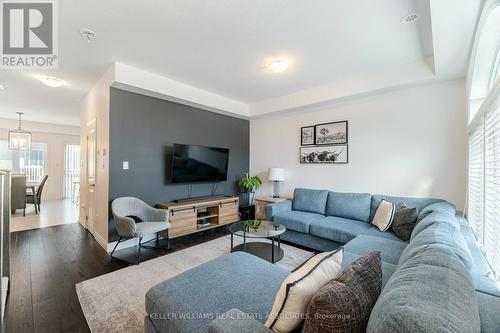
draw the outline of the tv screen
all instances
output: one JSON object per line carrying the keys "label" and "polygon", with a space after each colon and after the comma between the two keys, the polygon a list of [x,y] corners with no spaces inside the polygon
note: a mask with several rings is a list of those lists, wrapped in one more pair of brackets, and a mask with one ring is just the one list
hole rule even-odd
{"label": "tv screen", "polygon": [[227,174],[229,155],[229,149],[202,146],[196,145],[174,144],[173,149],[171,174],[172,182],[173,183],[215,182],[227,180]]}

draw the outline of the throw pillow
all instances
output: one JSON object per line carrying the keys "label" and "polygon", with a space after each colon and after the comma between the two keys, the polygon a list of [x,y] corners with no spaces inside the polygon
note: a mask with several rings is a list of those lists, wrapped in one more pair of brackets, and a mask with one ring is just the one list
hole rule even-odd
{"label": "throw pillow", "polygon": [[395,211],[395,205],[392,203],[385,200],[382,200],[376,211],[376,212],[372,221],[373,225],[377,226],[380,231],[384,232],[388,230],[393,220]]}
{"label": "throw pillow", "polygon": [[127,215],[129,216],[125,216],[133,219],[135,223],[139,223],[143,222],[142,219],[136,216],[132,215]]}
{"label": "throw pillow", "polygon": [[339,332],[365,332],[371,312],[380,294],[382,287],[382,264],[380,252],[374,251],[356,260],[349,266],[336,278],[325,285],[314,295],[309,303],[302,333]]}
{"label": "throw pillow", "polygon": [[281,333],[290,332],[297,328],[303,321],[308,304],[312,296],[324,285],[329,281],[333,279],[340,273],[343,254],[343,247],[330,252],[320,253],[310,259],[298,269],[291,273],[283,282],[277,294],[270,314],[265,324],[269,328],[275,332]]}
{"label": "throw pillow", "polygon": [[391,230],[401,239],[406,241],[410,239],[411,234],[417,222],[418,213],[416,208],[411,208],[407,207],[405,203],[400,202],[396,208],[393,221],[391,225]]}

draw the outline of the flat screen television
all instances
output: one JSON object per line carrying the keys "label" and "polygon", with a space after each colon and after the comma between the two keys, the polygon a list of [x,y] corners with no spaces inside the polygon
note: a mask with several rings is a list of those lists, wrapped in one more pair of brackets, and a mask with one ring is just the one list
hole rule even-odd
{"label": "flat screen television", "polygon": [[209,182],[218,182],[227,180],[227,175],[229,156],[229,149],[203,146],[197,145],[174,144],[172,156],[171,179],[172,183],[186,183]]}

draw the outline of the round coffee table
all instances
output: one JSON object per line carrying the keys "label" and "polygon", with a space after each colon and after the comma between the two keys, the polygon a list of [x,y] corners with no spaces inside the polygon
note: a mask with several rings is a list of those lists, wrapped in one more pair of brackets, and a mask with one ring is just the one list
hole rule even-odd
{"label": "round coffee table", "polygon": [[[259,257],[272,263],[274,263],[282,259],[284,255],[284,251],[281,247],[280,236],[287,230],[284,226],[274,222],[265,220],[249,220],[247,221],[242,221],[232,224],[229,228],[231,235],[231,252],[243,251]],[[233,236],[235,235],[243,238],[243,243],[233,247]],[[261,242],[248,242],[247,239],[260,239],[271,239],[271,243]],[[277,240],[278,246],[274,245],[276,240]]]}

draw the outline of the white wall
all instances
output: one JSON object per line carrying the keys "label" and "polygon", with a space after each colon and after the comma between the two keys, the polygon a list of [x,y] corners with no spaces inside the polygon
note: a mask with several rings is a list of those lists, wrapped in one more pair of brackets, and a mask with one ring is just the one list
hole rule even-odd
{"label": "white wall", "polygon": [[[79,144],[79,128],[77,127],[22,121],[23,129],[28,130],[32,132],[32,142],[39,142],[47,144],[47,173],[49,177],[43,191],[42,200],[59,200],[63,198],[64,162],[64,152],[66,144]],[[18,124],[17,120],[5,119],[0,119],[0,140],[8,140],[8,131],[17,128]]]}
{"label": "white wall", "polygon": [[[266,179],[268,167],[282,167],[286,169],[287,179],[282,185],[282,193],[290,195],[295,187],[306,187],[341,191],[364,192],[412,196],[432,196],[446,199],[463,209],[466,192],[466,158],[467,150],[465,96],[465,80],[457,80],[405,89],[354,100],[312,110],[288,113],[250,120],[250,172]],[[300,130],[302,126],[341,120],[349,120],[349,163],[345,165],[308,165],[299,163]],[[259,192],[260,196],[272,193],[272,185],[266,182]]]}

